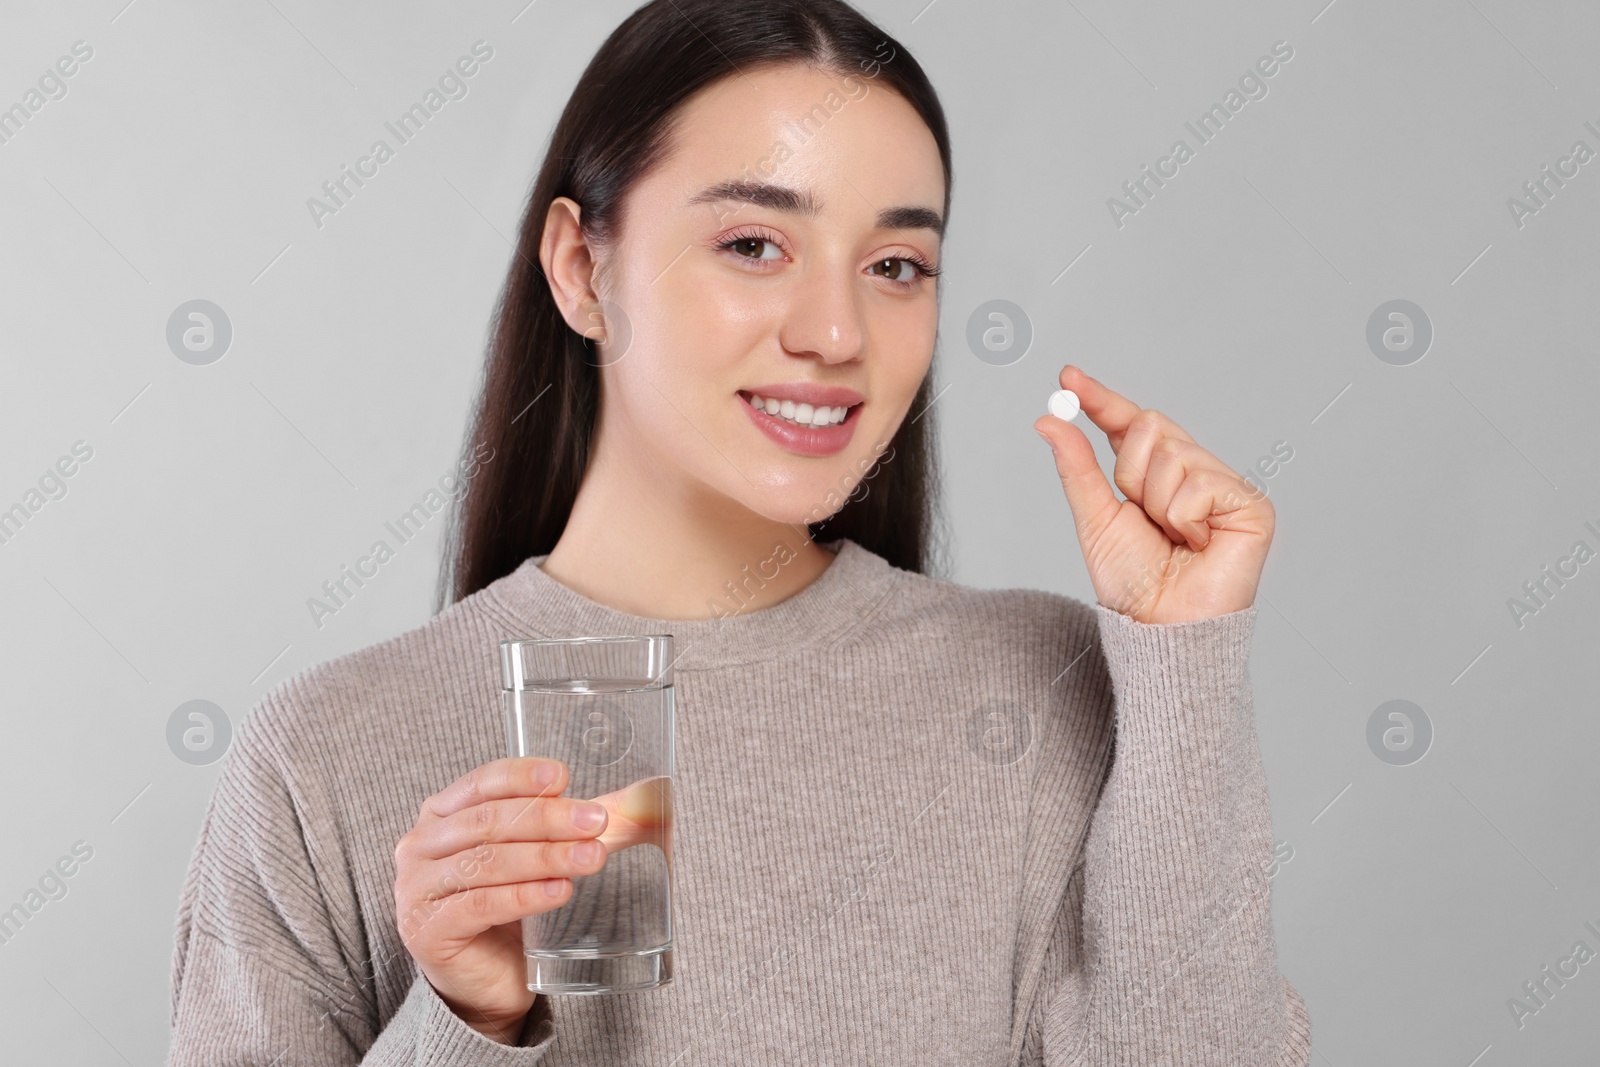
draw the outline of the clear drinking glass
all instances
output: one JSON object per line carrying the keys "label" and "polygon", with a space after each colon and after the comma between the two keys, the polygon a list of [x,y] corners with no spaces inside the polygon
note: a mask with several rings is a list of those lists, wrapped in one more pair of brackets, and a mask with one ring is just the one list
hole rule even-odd
{"label": "clear drinking glass", "polygon": [[501,641],[504,711],[509,755],[555,758],[567,764],[571,777],[565,796],[598,801],[613,809],[601,839],[609,853],[604,867],[594,874],[573,877],[573,895],[566,905],[522,920],[528,989],[542,994],[593,994],[642,990],[667,984],[672,978],[671,857],[674,695],[671,634]]}

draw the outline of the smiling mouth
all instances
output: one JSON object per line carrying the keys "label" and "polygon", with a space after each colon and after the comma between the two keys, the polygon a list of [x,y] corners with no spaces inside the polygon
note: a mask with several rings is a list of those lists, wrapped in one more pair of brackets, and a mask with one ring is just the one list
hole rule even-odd
{"label": "smiling mouth", "polygon": [[[817,407],[807,404],[796,404],[792,401],[781,401],[774,398],[761,398],[761,404],[757,404],[755,395],[741,390],[738,394],[744,403],[776,420],[801,429],[824,429],[839,425],[848,420],[852,414],[862,404]],[[821,422],[816,421],[819,411],[828,413]]]}

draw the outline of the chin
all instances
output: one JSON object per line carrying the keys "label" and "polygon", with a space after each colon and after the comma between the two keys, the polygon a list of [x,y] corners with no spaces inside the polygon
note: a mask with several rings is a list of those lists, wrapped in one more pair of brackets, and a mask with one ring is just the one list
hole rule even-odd
{"label": "chin", "polygon": [[867,491],[859,486],[860,476],[852,464],[841,464],[836,477],[808,482],[804,490],[794,485],[776,494],[762,505],[750,508],[772,521],[799,527],[828,520],[840,512],[853,496],[860,497]]}

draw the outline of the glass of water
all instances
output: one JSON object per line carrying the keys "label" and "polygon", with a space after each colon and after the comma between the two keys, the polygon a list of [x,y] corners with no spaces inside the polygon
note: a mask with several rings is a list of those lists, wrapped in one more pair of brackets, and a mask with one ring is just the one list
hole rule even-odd
{"label": "glass of water", "polygon": [[501,641],[504,717],[509,756],[557,758],[567,765],[571,777],[565,795],[606,804],[611,814],[599,840],[607,846],[608,860],[598,873],[573,877],[573,897],[562,907],[522,919],[528,989],[541,994],[590,994],[634,991],[665,985],[672,980],[671,859],[674,695],[671,634]]}

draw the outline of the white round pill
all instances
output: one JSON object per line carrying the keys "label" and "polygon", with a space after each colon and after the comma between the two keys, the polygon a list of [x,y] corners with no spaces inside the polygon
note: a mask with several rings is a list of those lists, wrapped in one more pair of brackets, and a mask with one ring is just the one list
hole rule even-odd
{"label": "white round pill", "polygon": [[1057,391],[1050,396],[1048,403],[1048,410],[1050,414],[1064,421],[1072,421],[1080,411],[1078,396],[1072,391],[1063,389]]}

